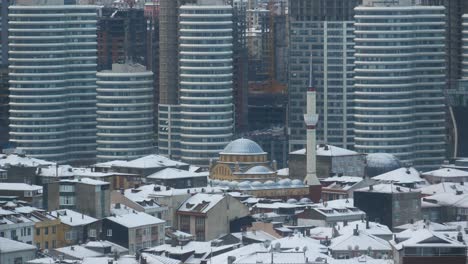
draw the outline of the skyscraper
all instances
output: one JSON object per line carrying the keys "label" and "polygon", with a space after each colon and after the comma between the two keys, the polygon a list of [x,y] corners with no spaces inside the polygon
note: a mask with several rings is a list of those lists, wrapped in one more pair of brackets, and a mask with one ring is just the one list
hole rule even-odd
{"label": "skyscraper", "polygon": [[94,160],[96,152],[96,79],[97,53],[96,30],[97,7],[90,5],[73,5],[73,1],[55,0],[18,0],[10,8],[9,46],[10,50],[9,64],[10,92],[10,141],[31,156],[43,159],[60,162],[84,162]]}
{"label": "skyscraper", "polygon": [[355,150],[366,153],[385,152],[393,154],[403,162],[409,163],[420,169],[429,169],[439,166],[444,160],[446,147],[444,90],[446,83],[445,39],[445,25],[444,6],[413,6],[409,0],[399,0],[386,5],[377,1],[364,1],[363,5],[356,8],[355,23],[355,135]]}
{"label": "skyscraper", "polygon": [[121,159],[128,160],[137,158],[154,153],[153,104],[153,73],[146,70],[144,65],[128,64],[112,64],[112,70],[101,71],[97,73],[97,157],[98,161],[107,161]]}
{"label": "skyscraper", "polygon": [[233,105],[233,21],[232,6],[221,0],[214,1],[200,1],[181,5],[178,9],[178,63],[179,67],[177,104],[169,104],[170,100],[163,100],[163,93],[161,93],[159,112],[159,150],[161,154],[175,158],[179,158],[188,163],[201,166],[208,166],[210,159],[215,158],[218,154],[230,141],[233,135],[234,118]]}
{"label": "skyscraper", "polygon": [[0,40],[0,105],[0,148],[7,146],[9,136],[8,121],[9,100],[8,95],[9,94],[8,87],[8,8],[10,4],[10,0],[0,1],[0,33],[1,31]]}
{"label": "skyscraper", "polygon": [[317,129],[317,142],[322,142],[346,148],[353,148],[353,118],[352,111],[354,55],[353,24],[354,7],[358,5],[359,0],[289,0],[290,18],[289,56],[288,111],[288,125],[290,150],[304,148],[306,140],[306,132],[303,122],[303,115],[305,111],[306,101],[305,97],[309,79],[309,57],[313,57],[317,94],[317,112],[321,116]]}

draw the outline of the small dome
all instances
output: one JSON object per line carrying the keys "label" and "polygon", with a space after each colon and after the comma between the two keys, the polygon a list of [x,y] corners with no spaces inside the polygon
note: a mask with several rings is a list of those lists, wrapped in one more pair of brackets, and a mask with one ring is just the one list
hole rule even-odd
{"label": "small dome", "polygon": [[229,186],[230,182],[231,181],[225,180],[223,181],[221,181],[219,185],[222,186]]}
{"label": "small dome", "polygon": [[300,199],[300,203],[311,203],[312,201],[308,198],[305,197]]}
{"label": "small dome", "polygon": [[219,185],[220,184],[220,180],[214,179],[215,180],[211,180],[212,185],[215,186]]}
{"label": "small dome", "polygon": [[258,144],[253,141],[248,139],[240,138],[229,143],[220,154],[266,154],[263,150]]}
{"label": "small dome", "polygon": [[245,174],[270,174],[274,172],[268,168],[264,166],[259,165],[257,166],[252,167],[245,172]]}
{"label": "small dome", "polygon": [[278,184],[282,186],[290,186],[291,184],[291,180],[289,179],[283,179],[279,181],[278,180]]}
{"label": "small dome", "polygon": [[293,198],[291,198],[287,200],[287,203],[290,204],[296,204],[297,202],[297,200]]}
{"label": "small dome", "polygon": [[366,158],[367,168],[367,174],[369,177],[373,177],[391,171],[398,169],[402,167],[401,163],[394,155],[386,153],[371,153],[373,154],[368,154]]}
{"label": "small dome", "polygon": [[248,181],[244,181],[238,184],[239,189],[240,188],[250,188],[250,182]]}
{"label": "small dome", "polygon": [[262,183],[258,181],[254,181],[251,185],[253,187],[262,187]]}
{"label": "small dome", "polygon": [[294,185],[303,185],[303,182],[302,181],[298,179],[295,179],[291,181],[291,184]]}
{"label": "small dome", "polygon": [[234,189],[238,187],[239,183],[236,181],[232,181],[229,183],[229,187],[232,189]]}
{"label": "small dome", "polygon": [[269,180],[267,181],[263,183],[265,184],[263,185],[268,186],[273,186],[277,184],[273,181],[271,180]]}

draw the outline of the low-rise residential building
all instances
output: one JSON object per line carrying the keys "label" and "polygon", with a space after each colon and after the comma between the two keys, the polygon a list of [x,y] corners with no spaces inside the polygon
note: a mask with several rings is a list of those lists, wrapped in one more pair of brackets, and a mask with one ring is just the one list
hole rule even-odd
{"label": "low-rise residential building", "polygon": [[[24,211],[23,215],[28,215],[30,219],[34,222],[34,245],[36,245],[37,249],[43,250],[47,250],[61,246],[59,237],[63,237],[63,231],[60,227],[61,222],[60,219],[47,212],[40,210],[31,210],[29,211]],[[21,208],[17,208],[17,210]]]}
{"label": "low-rise residential building", "polygon": [[166,186],[173,188],[181,189],[199,187],[206,187],[208,184],[208,180],[209,172],[194,172],[183,170],[176,168],[167,168],[160,171],[154,173],[146,177],[148,183]]}
{"label": "low-rise residential building", "polygon": [[444,182],[453,182],[457,183],[464,182],[468,182],[468,171],[461,170],[453,168],[441,168],[439,169],[422,173],[421,176],[425,178],[430,184],[436,184]]}
{"label": "low-rise residential building", "polygon": [[79,179],[67,180],[63,180],[47,184],[45,198],[47,202],[47,209],[49,210],[66,209],[75,210],[79,212],[93,217],[100,218],[107,217],[110,213],[110,184],[107,182],[85,178],[77,178]]}
{"label": "low-rise residential building", "polygon": [[346,233],[335,238],[331,239],[329,248],[331,254],[333,258],[340,259],[347,259],[361,256],[362,255],[367,255],[373,258],[382,259],[382,258],[386,259],[391,258],[392,254],[392,248],[389,243],[389,242],[383,239],[365,232],[361,232],[357,224],[352,233]]}
{"label": "low-rise residential building", "polygon": [[0,168],[7,171],[7,179],[3,178],[1,182],[17,183],[40,184],[36,178],[36,169],[43,167],[47,167],[55,164],[55,163],[47,161],[26,156],[25,154],[18,150],[14,150],[10,153],[6,154],[0,154]]}
{"label": "low-rise residential building", "polygon": [[324,227],[330,226],[334,226],[336,223],[345,221],[348,222],[364,219],[366,214],[358,208],[353,205],[353,199],[342,199],[340,200],[336,200],[320,203],[322,204],[316,204],[312,207],[306,208],[304,211],[297,215],[297,224],[300,226],[304,225]]}
{"label": "low-rise residential building", "polygon": [[454,237],[442,232],[438,232],[424,229],[409,232],[409,234],[396,234],[395,239],[390,242],[392,246],[394,255],[394,260],[395,264],[408,264],[431,263],[465,264],[467,260],[467,247],[463,240],[463,235],[460,233]]}
{"label": "low-rise residential building", "polygon": [[[123,195],[121,191],[112,191],[111,194],[111,214],[115,214],[115,215],[128,213],[129,210],[134,210],[140,212],[144,212],[148,214],[164,220],[168,219],[168,207],[162,206],[156,202],[154,198],[147,198],[136,196],[125,196],[125,191]],[[128,211],[123,213],[118,213],[118,211]]]}
{"label": "low-rise residential building", "polygon": [[129,249],[129,254],[134,254],[142,249],[156,246],[164,244],[165,232],[165,221],[142,212],[135,211],[129,214],[120,215],[108,217],[102,220],[102,224],[104,235],[107,240]]}
{"label": "low-rise residential building", "polygon": [[14,208],[6,209],[0,209],[0,237],[18,241],[32,245],[34,241],[34,227],[35,223],[31,220],[25,216],[15,211],[14,212]]}
{"label": "low-rise residential building", "polygon": [[213,240],[223,234],[227,234],[235,228],[235,222],[240,220],[244,217],[249,215],[249,211],[248,207],[229,195],[202,193],[197,193],[189,198],[181,204],[177,211],[178,222],[177,225],[179,230],[189,233],[195,236],[196,240],[201,241]]}
{"label": "low-rise residential building", "polygon": [[427,184],[426,179],[422,178],[420,173],[416,169],[412,167],[405,167],[399,168],[373,177],[371,178],[379,183],[394,184],[410,188],[415,188],[421,185]]}
{"label": "low-rise residential building", "polygon": [[34,259],[36,255],[36,247],[29,244],[24,243],[17,241],[11,240],[6,238],[0,237],[0,264],[21,264],[25,263],[30,260]]}
{"label": "low-rise residential building", "polygon": [[56,258],[62,258],[68,260],[83,260],[87,258],[94,258],[108,256],[112,256],[113,258],[117,258],[121,256],[129,254],[128,249],[111,242],[107,241],[102,241],[91,241],[85,244],[77,245],[73,245],[65,247],[56,248],[49,251],[50,255]]}
{"label": "low-rise residential building", "polygon": [[[425,213],[430,215],[432,217],[428,218],[432,221],[437,220],[441,222],[460,221],[468,221],[468,193],[464,193],[461,191],[454,193],[442,193],[436,194],[422,198],[422,203],[424,203]],[[432,216],[437,216],[437,219],[436,219]]]}
{"label": "low-rise residential building", "polygon": [[417,190],[391,184],[378,184],[359,189],[354,192],[354,205],[366,213],[368,219],[386,225],[391,229],[396,226],[408,223],[412,220],[416,221],[421,219],[421,192]]}
{"label": "low-rise residential building", "polygon": [[35,207],[43,207],[43,186],[34,185],[23,183],[0,183],[0,196],[17,196],[18,199],[28,202]]}
{"label": "low-rise residential building", "polygon": [[365,178],[353,176],[332,176],[334,177],[329,177],[321,180],[322,186],[322,201],[329,201],[339,199],[345,199],[353,197],[354,190],[366,187],[375,182],[375,181]]}
{"label": "low-rise residential building", "polygon": [[83,243],[89,240],[97,239],[101,232],[101,224],[99,220],[89,216],[72,210],[66,209],[63,209],[50,212],[51,215],[60,219],[60,228],[59,235],[57,238],[57,244],[63,246],[79,244]]}

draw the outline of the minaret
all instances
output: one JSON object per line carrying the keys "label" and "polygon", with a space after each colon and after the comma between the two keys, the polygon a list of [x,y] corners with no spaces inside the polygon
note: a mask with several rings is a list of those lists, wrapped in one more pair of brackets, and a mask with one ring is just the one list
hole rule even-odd
{"label": "minaret", "polygon": [[321,189],[322,187],[320,182],[318,179],[316,171],[316,126],[319,118],[316,112],[316,90],[314,86],[313,70],[312,65],[312,56],[311,54],[310,65],[310,69],[309,86],[307,92],[307,103],[306,114],[304,114],[304,119],[306,126],[307,131],[306,158],[306,176],[304,180],[305,184],[309,185],[309,194],[313,202],[318,202],[321,198]]}

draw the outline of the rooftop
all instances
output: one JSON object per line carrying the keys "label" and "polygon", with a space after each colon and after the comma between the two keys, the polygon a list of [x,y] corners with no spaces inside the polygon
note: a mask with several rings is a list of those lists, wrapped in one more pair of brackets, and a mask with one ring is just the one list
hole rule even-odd
{"label": "rooftop", "polygon": [[61,218],[60,219],[63,224],[65,224],[71,226],[76,226],[87,225],[98,221],[98,219],[82,214],[72,210],[66,209],[62,209],[60,210],[52,211],[51,214],[55,217]]}
{"label": "rooftop", "polygon": [[43,188],[42,186],[26,184],[27,183],[0,183],[0,191],[4,190],[7,191],[38,191],[42,192]]}
{"label": "rooftop", "polygon": [[357,191],[381,193],[404,193],[415,192],[419,192],[418,190],[399,186],[393,184],[383,183],[382,184],[372,185],[371,185],[367,187],[356,190]]}
{"label": "rooftop", "polygon": [[19,251],[34,250],[35,252],[36,248],[35,246],[20,242],[1,237],[0,238],[0,252],[2,253],[17,252]]}
{"label": "rooftop", "polygon": [[244,155],[246,154],[251,155],[266,154],[260,146],[255,142],[249,139],[241,138],[233,141],[228,144],[220,153],[220,154],[235,155]]}
{"label": "rooftop", "polygon": [[165,179],[163,180],[172,179],[186,178],[201,177],[208,177],[209,173],[210,172],[192,172],[175,168],[166,168],[162,170],[147,176],[147,178],[154,179]]}
{"label": "rooftop", "polygon": [[[316,155],[321,156],[331,156],[329,157],[339,156],[360,155],[359,153],[346,149],[330,145],[320,144],[316,146]],[[292,154],[304,155],[306,154],[306,150],[305,148],[289,153]]]}
{"label": "rooftop", "polygon": [[103,163],[99,163],[94,165],[96,167],[118,167],[137,168],[141,169],[142,168],[151,168],[170,167],[183,166],[187,166],[188,164],[181,162],[172,160],[167,158],[163,156],[153,154],[130,161],[120,160],[111,161]]}
{"label": "rooftop", "polygon": [[128,228],[132,228],[144,226],[160,224],[165,223],[165,221],[158,218],[150,215],[143,212],[135,212],[137,211],[127,214],[120,215],[108,217],[105,219],[107,219]]}
{"label": "rooftop", "polygon": [[37,167],[41,165],[51,165],[55,164],[55,163],[43,160],[37,159],[22,155],[14,154],[0,154],[0,167],[4,168],[9,166],[32,167]]}
{"label": "rooftop", "polygon": [[438,232],[426,229],[421,229],[412,232],[411,236],[409,238],[402,241],[398,234],[396,235],[397,241],[393,240],[389,242],[399,251],[405,247],[440,247],[438,248],[447,247],[462,248],[466,248],[466,245],[462,242],[458,241],[452,237],[446,235],[442,232]]}
{"label": "rooftop", "polygon": [[66,180],[61,180],[60,182],[78,183],[80,183],[90,185],[109,185],[109,182],[108,182],[97,180],[92,179],[88,178],[78,178],[80,179]]}
{"label": "rooftop", "polygon": [[468,177],[468,172],[466,171],[461,170],[452,168],[442,168],[440,169],[431,171],[423,173],[421,174],[424,176],[431,176],[444,178],[447,177]]}
{"label": "rooftop", "polygon": [[372,179],[387,183],[396,183],[400,184],[417,183],[423,183],[426,181],[422,178],[421,178],[420,174],[417,170],[412,167],[408,168],[399,168],[395,170],[373,177]]}
{"label": "rooftop", "polygon": [[185,212],[193,212],[206,213],[217,204],[226,197],[221,194],[212,194],[202,193],[198,193],[190,197],[184,202],[182,204],[178,209],[178,211]]}
{"label": "rooftop", "polygon": [[356,249],[356,248],[364,251],[369,249],[381,251],[391,251],[392,249],[390,244],[386,241],[376,236],[369,234],[365,232],[360,232],[359,229],[356,236],[354,233],[349,233],[339,236],[335,238],[331,239],[330,249],[334,251],[348,251],[349,248]]}

